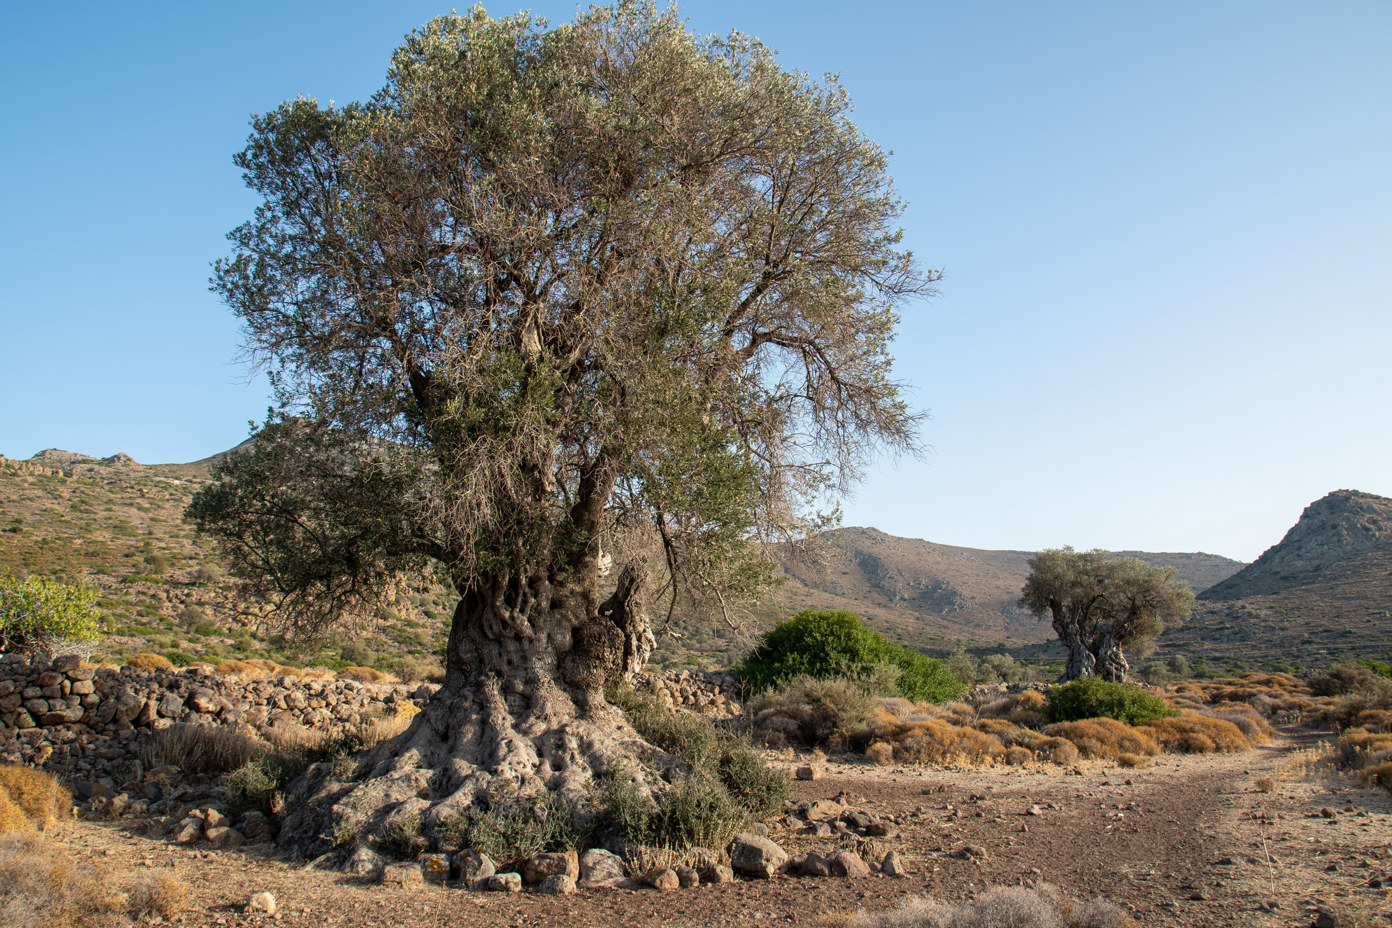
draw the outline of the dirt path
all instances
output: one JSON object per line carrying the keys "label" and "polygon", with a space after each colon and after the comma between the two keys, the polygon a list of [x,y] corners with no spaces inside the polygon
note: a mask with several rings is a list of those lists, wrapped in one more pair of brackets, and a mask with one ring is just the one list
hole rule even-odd
{"label": "dirt path", "polygon": [[[121,866],[166,868],[193,887],[192,906],[180,920],[185,925],[238,925],[269,921],[240,911],[252,892],[274,892],[282,910],[274,923],[287,926],[573,926],[636,928],[640,926],[809,925],[823,912],[890,908],[908,894],[928,894],[959,902],[990,886],[1046,879],[1076,897],[1103,896],[1130,909],[1144,926],[1290,926],[1311,924],[1317,901],[1360,914],[1367,925],[1392,925],[1392,799],[1386,792],[1355,789],[1310,769],[1320,743],[1314,735],[1292,734],[1247,755],[1161,758],[1155,766],[1136,770],[1085,764],[1077,774],[1056,768],[928,769],[828,764],[823,780],[795,784],[798,798],[821,799],[845,793],[849,806],[898,823],[896,836],[875,840],[878,851],[898,850],[913,871],[908,878],[863,880],[787,878],[674,892],[604,890],[573,897],[483,894],[433,886],[411,889],[356,884],[335,873],[310,870],[266,858],[254,850],[223,852],[189,850],[112,825],[77,823],[63,826],[62,837],[75,854]],[[773,835],[791,854],[836,843],[774,831]],[[980,860],[950,856],[967,844],[986,850]],[[1274,780],[1274,792],[1257,791],[1261,778]]]}

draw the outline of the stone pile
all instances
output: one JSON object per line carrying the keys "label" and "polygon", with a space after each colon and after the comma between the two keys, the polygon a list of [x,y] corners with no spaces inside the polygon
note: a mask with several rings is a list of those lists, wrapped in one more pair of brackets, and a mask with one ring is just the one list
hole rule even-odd
{"label": "stone pile", "polygon": [[280,724],[325,730],[358,724],[369,710],[389,714],[408,701],[421,706],[433,691],[431,686],[376,685],[347,680],[304,680],[289,675],[251,679],[218,675],[206,667],[147,671],[126,666],[121,668],[82,666],[77,656],[61,656],[50,662],[32,663],[16,655],[0,656],[0,763],[23,763],[45,768],[70,780],[119,787],[143,782],[142,751],[153,733],[184,721],[264,730]]}
{"label": "stone pile", "polygon": [[681,670],[658,673],[636,673],[633,683],[636,689],[648,692],[655,696],[660,704],[668,708],[681,708],[717,717],[727,717],[739,714],[742,710],[738,699],[739,686],[730,672]]}

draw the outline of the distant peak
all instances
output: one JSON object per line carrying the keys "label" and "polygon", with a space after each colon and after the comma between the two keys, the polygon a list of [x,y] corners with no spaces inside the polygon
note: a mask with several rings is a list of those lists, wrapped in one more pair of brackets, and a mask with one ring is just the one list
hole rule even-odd
{"label": "distant peak", "polygon": [[1203,599],[1227,600],[1277,592],[1310,582],[1332,565],[1372,549],[1392,545],[1392,499],[1356,490],[1341,489],[1332,492],[1308,505],[1297,522],[1277,544],[1268,549],[1251,565],[1204,593]]}
{"label": "distant peak", "polygon": [[140,466],[138,462],[128,455],[124,453],[118,452],[117,454],[101,459],[101,463],[114,466],[127,467],[136,467]]}
{"label": "distant peak", "polygon": [[35,463],[56,464],[84,462],[93,462],[97,460],[90,456],[54,448],[50,448],[39,451],[28,460]]}

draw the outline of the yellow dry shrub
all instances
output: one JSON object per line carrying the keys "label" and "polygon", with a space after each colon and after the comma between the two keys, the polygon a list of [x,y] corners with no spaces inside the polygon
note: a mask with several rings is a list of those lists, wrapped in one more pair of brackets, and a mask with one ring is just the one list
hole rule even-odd
{"label": "yellow dry shrub", "polygon": [[127,896],[108,886],[106,872],[98,867],[86,864],[78,868],[61,847],[37,835],[14,835],[0,839],[0,910],[7,928],[109,928],[130,924],[126,917]]}
{"label": "yellow dry shrub", "polygon": [[348,666],[339,670],[337,675],[339,679],[368,683],[382,683],[387,679],[387,675],[371,667]]}
{"label": "yellow dry shrub", "polygon": [[1366,786],[1381,786],[1392,793],[1392,760],[1368,766],[1358,771],[1357,776],[1360,783]]}
{"label": "yellow dry shrub", "polygon": [[0,835],[29,832],[34,830],[34,823],[24,812],[22,808],[10,798],[9,794],[4,788],[0,786]]}
{"label": "yellow dry shrub", "polygon": [[134,656],[127,661],[127,665],[137,670],[149,671],[174,669],[171,661],[162,655],[147,653],[142,653]]}
{"label": "yellow dry shrub", "polygon": [[131,888],[128,894],[128,914],[138,917],[147,917],[155,914],[166,921],[182,913],[187,906],[189,895],[189,887],[168,873],[139,882]]}
{"label": "yellow dry shrub", "polygon": [[1006,749],[1003,761],[1006,765],[1019,766],[1033,761],[1035,757],[1034,752],[1027,748],[1018,745],[1014,745]]}
{"label": "yellow dry shrub", "polygon": [[967,703],[954,701],[939,707],[936,713],[939,718],[945,719],[955,726],[971,726],[977,718],[976,708]]}
{"label": "yellow dry shrub", "polygon": [[899,763],[922,764],[964,761],[989,764],[1005,755],[1005,747],[997,740],[972,728],[956,727],[942,719],[929,719],[902,726],[893,736],[893,757]]}
{"label": "yellow dry shrub", "polygon": [[248,661],[232,660],[226,660],[216,665],[215,670],[218,674],[225,676],[234,675],[247,679],[256,679],[266,676],[267,672],[263,669],[255,666]]}
{"label": "yellow dry shrub", "polygon": [[1077,721],[1056,723],[1045,728],[1044,732],[1051,737],[1063,738],[1073,743],[1085,757],[1117,761],[1122,754],[1151,756],[1159,753],[1160,749],[1154,738],[1142,729],[1134,728],[1112,718],[1094,718]]}
{"label": "yellow dry shrub", "polygon": [[1192,711],[1185,711],[1180,716],[1147,722],[1142,728],[1150,733],[1166,751],[1177,753],[1233,753],[1252,749],[1252,743],[1233,722],[1200,714]]}
{"label": "yellow dry shrub", "polygon": [[7,793],[11,801],[20,808],[25,816],[41,829],[56,821],[71,810],[71,796],[52,775],[34,768],[20,765],[0,765],[0,789]]}
{"label": "yellow dry shrub", "polygon": [[1119,755],[1117,759],[1118,765],[1125,768],[1141,768],[1150,766],[1153,762],[1149,756],[1124,752]]}
{"label": "yellow dry shrub", "polygon": [[1059,737],[1044,737],[1032,748],[1036,756],[1056,764],[1066,766],[1075,763],[1080,757],[1078,748],[1069,740]]}
{"label": "yellow dry shrub", "polygon": [[883,766],[891,765],[894,759],[894,747],[889,743],[882,741],[871,742],[865,752],[865,758],[872,764]]}
{"label": "yellow dry shrub", "polygon": [[1392,748],[1392,733],[1376,732],[1363,729],[1348,729],[1339,738],[1339,749],[1342,763],[1347,766],[1360,767],[1364,765],[1370,756]]}
{"label": "yellow dry shrub", "polygon": [[282,667],[281,672],[293,675],[305,680],[320,681],[333,681],[337,676],[334,671],[324,667],[315,666],[304,668],[294,668]]}
{"label": "yellow dry shrub", "polygon": [[1375,732],[1392,733],[1392,711],[1376,709],[1362,711],[1356,715],[1352,721],[1352,726]]}
{"label": "yellow dry shrub", "polygon": [[984,718],[977,721],[974,726],[978,731],[995,736],[1008,735],[1017,730],[1017,726],[1002,718]]}

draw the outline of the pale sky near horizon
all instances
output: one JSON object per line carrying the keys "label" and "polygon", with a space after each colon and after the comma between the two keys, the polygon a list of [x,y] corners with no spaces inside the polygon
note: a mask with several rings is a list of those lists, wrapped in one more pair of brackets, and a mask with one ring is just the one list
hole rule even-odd
{"label": "pale sky near horizon", "polygon": [[[886,149],[906,210],[905,239],[924,265],[945,271],[938,297],[906,308],[894,353],[915,405],[927,411],[924,460],[881,464],[845,508],[845,523],[965,547],[1030,550],[1054,545],[1214,553],[1249,561],[1278,541],[1308,503],[1339,487],[1392,496],[1392,4],[1387,2],[1202,2],[758,3],[691,0],[679,6],[697,32],[754,34],[779,51],[782,65],[811,73],[838,72],[857,105],[856,125]],[[402,35],[449,8],[416,0],[213,4],[134,2],[13,5],[0,32],[0,81],[7,98],[0,221],[0,454],[23,459],[48,446],[100,456],[124,451],[145,464],[195,460],[237,444],[268,406],[264,381],[247,381],[236,362],[238,323],[207,289],[210,262],[228,251],[224,236],[256,206],[230,159],[245,144],[249,118],[299,94],[342,102],[371,95]],[[574,4],[538,1],[530,8],[557,23],[573,18]]]}

